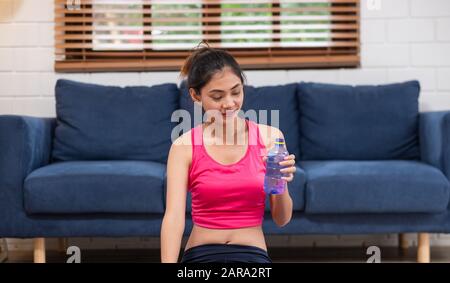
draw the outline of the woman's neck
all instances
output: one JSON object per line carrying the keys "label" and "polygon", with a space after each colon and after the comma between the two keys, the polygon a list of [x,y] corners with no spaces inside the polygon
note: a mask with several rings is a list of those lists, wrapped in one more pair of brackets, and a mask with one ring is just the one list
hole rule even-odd
{"label": "woman's neck", "polygon": [[231,121],[224,123],[220,122],[210,121],[205,123],[205,135],[210,138],[218,144],[233,145],[242,145],[246,144],[246,123],[245,119],[237,117]]}

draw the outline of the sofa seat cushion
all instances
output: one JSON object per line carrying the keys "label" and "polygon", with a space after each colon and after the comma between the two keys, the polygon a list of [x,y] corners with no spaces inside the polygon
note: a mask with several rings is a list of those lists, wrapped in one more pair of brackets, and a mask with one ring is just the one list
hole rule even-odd
{"label": "sofa seat cushion", "polygon": [[307,179],[306,192],[306,213],[436,213],[445,211],[449,201],[449,182],[441,171],[429,165],[415,161],[307,161],[301,162],[301,166],[306,172]]}
{"label": "sofa seat cushion", "polygon": [[294,174],[294,178],[292,182],[288,183],[288,187],[290,195],[293,201],[293,210],[296,211],[304,211],[305,207],[305,190],[306,178],[306,174],[304,170],[298,166],[296,166],[296,171]]}
{"label": "sofa seat cushion", "polygon": [[163,200],[165,165],[159,163],[143,161],[71,161],[55,163],[35,170],[25,179],[24,190],[25,208],[26,212],[32,214],[51,213],[66,213],[70,214],[93,213],[164,213]]}
{"label": "sofa seat cushion", "polygon": [[301,132],[300,144],[301,154],[299,160],[419,160],[418,133],[418,101],[420,86],[418,81],[410,81],[402,83],[374,86],[357,86],[311,83],[299,83],[300,128]]}

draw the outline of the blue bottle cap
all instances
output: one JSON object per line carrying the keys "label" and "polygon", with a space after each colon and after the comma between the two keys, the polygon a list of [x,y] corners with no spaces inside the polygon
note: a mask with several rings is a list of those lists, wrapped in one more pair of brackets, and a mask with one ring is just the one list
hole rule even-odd
{"label": "blue bottle cap", "polygon": [[285,142],[283,138],[276,138],[275,140],[275,144],[284,144]]}

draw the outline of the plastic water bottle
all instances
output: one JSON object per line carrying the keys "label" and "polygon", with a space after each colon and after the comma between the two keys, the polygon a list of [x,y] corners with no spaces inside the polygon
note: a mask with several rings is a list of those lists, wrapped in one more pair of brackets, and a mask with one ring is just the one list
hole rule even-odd
{"label": "plastic water bottle", "polygon": [[264,183],[264,189],[267,194],[280,194],[284,192],[286,185],[287,180],[280,179],[288,174],[281,173],[280,169],[285,168],[278,163],[283,161],[285,157],[289,155],[285,145],[284,139],[280,138],[275,139],[275,144],[273,148],[269,150],[266,162],[266,173]]}

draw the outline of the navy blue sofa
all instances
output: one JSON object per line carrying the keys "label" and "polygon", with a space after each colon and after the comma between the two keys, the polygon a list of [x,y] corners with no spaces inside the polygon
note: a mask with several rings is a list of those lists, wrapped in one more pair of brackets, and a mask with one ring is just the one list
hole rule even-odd
{"label": "navy blue sofa", "polygon": [[[294,205],[294,217],[287,226],[280,228],[274,224],[267,209],[264,225],[265,234],[361,234],[384,233],[419,233],[419,261],[429,261],[429,246],[428,233],[446,233],[450,231],[449,195],[450,187],[450,112],[418,113],[419,81],[410,81],[402,83],[376,86],[351,86],[313,83],[299,83],[262,87],[245,86],[245,110],[279,110],[279,126],[285,135],[289,151],[297,156],[297,172],[294,180],[289,186]],[[45,261],[45,237],[86,237],[159,236],[165,203],[166,161],[171,142],[171,132],[179,123],[171,116],[175,110],[182,109],[193,115],[196,106],[191,101],[184,86],[165,84],[149,87],[117,87],[88,84],[60,79],[56,85],[56,119],[9,115],[0,116],[0,237],[35,238],[35,261]],[[189,197],[185,233],[191,230]],[[257,115],[256,120],[262,122],[262,117]],[[195,121],[187,121],[194,127]],[[266,123],[271,123],[270,114]]]}

